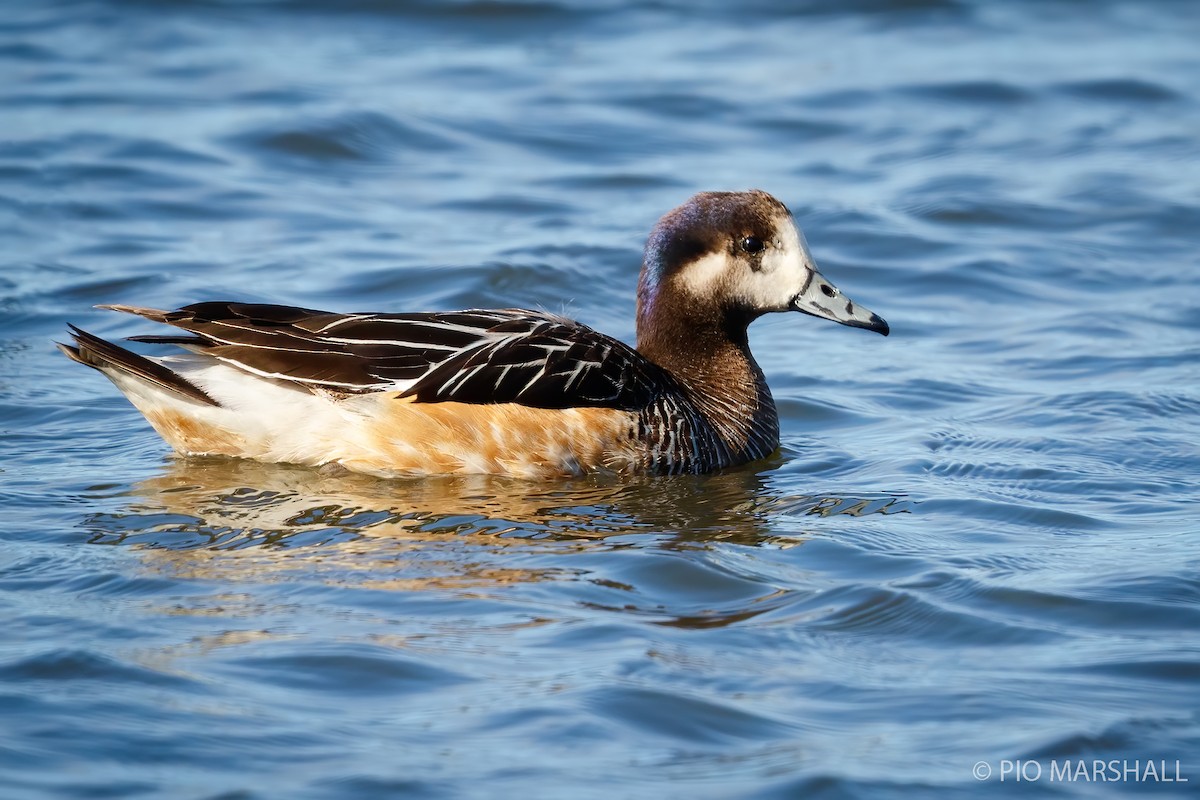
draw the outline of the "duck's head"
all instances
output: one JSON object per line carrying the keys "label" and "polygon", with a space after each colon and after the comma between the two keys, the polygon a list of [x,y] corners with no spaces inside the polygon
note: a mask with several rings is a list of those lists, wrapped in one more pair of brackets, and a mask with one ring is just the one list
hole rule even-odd
{"label": "duck's head", "polygon": [[743,192],[703,192],[662,217],[648,239],[638,290],[638,339],[661,323],[660,315],[685,318],[693,325],[717,325],[734,335],[745,336],[745,327],[757,317],[770,312],[796,311],[887,335],[890,328],[881,317],[847,298],[817,270],[804,239],[787,207],[768,193],[758,190]]}

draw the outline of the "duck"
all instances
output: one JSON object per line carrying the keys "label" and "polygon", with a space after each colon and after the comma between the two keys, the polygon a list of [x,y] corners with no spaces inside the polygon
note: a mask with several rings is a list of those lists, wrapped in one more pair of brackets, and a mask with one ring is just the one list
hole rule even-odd
{"label": "duck", "polygon": [[765,313],[797,312],[887,336],[890,328],[880,316],[853,302],[819,272],[790,210],[765,190],[701,192],[662,216],[647,238],[636,294],[636,347],[557,314],[525,309],[476,309],[406,313],[332,312],[282,305],[216,301],[194,303],[171,311],[120,304],[97,306],[172,326],[170,333],[129,337],[128,341],[176,347],[172,354],[150,357],[70,325],[72,344],[55,343],[69,358],[104,373],[175,451],[184,456],[227,456],[396,477],[417,474],[489,473],[529,478],[569,477],[597,473],[697,474],[729,468],[767,457],[780,446],[779,418],[766,378],[750,351],[747,328]]}

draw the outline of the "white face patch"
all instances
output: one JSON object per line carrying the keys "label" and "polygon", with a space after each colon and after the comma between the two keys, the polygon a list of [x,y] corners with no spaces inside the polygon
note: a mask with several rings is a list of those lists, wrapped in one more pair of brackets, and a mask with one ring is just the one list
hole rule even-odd
{"label": "white face patch", "polygon": [[767,312],[789,310],[790,300],[805,288],[816,269],[804,238],[791,218],[786,216],[776,219],[776,232],[762,256],[761,269],[757,271],[747,271],[737,289],[743,300],[751,307]]}
{"label": "white face patch", "polygon": [[763,313],[788,310],[791,299],[804,290],[816,270],[804,239],[790,217],[782,216],[777,219],[773,236],[767,241],[757,271],[751,267],[749,255],[733,255],[727,249],[707,254],[689,264],[680,271],[678,279],[683,289],[697,299],[708,300],[720,296],[726,296]]}
{"label": "white face patch", "polygon": [[722,251],[710,253],[690,263],[680,272],[678,280],[682,283],[683,288],[691,295],[698,298],[710,298],[723,291],[726,279],[738,268],[738,264],[726,251]]}

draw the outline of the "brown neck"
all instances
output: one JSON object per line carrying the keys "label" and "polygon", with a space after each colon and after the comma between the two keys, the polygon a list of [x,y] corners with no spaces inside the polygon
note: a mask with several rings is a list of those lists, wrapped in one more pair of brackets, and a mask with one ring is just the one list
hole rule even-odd
{"label": "brown neck", "polygon": [[749,351],[747,329],[751,317],[734,315],[715,307],[684,306],[676,298],[657,297],[652,311],[639,302],[637,326],[638,351],[671,374],[682,386],[689,400],[735,453],[766,447],[768,453],[778,444],[778,421],[774,403],[763,374]]}

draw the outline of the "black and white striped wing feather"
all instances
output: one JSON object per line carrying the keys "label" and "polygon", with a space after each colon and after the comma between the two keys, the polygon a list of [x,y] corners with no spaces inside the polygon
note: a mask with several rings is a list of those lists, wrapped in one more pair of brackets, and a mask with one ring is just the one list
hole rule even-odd
{"label": "black and white striped wing feather", "polygon": [[517,309],[401,314],[339,314],[285,306],[208,302],[168,312],[114,306],[180,328],[192,335],[134,337],[138,341],[180,344],[261,376],[347,393],[397,391],[420,402],[513,403],[542,408],[605,407],[633,410],[645,407],[667,387],[668,375],[627,345],[579,323],[545,313]]}
{"label": "black and white striped wing feather", "polygon": [[421,402],[514,403],[541,408],[600,407],[633,410],[643,408],[663,391],[665,376],[661,370],[625,344],[575,322],[533,312],[519,312],[523,315],[490,328],[489,336],[495,337],[481,346],[465,349],[436,365],[405,393]]}

